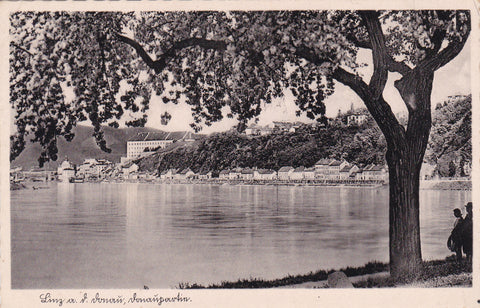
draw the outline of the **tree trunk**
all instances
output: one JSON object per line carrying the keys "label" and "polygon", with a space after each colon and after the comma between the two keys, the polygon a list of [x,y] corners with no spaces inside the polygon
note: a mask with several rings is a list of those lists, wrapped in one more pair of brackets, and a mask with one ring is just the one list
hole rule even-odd
{"label": "tree trunk", "polygon": [[408,152],[404,150],[398,151],[392,151],[388,150],[386,156],[389,169],[389,182],[390,192],[389,213],[390,261],[390,272],[392,277],[396,279],[415,279],[421,273],[422,267],[422,260],[420,238],[419,211],[419,177],[421,165],[413,163],[408,157]]}
{"label": "tree trunk", "polygon": [[406,104],[409,111],[408,127],[403,135],[397,132],[392,136],[392,140],[388,141],[388,148],[386,158],[389,168],[390,191],[389,212],[390,227],[389,231],[390,241],[390,272],[392,277],[396,279],[404,279],[408,280],[417,278],[422,272],[422,261],[420,235],[419,202],[419,191],[420,173],[431,127],[431,93],[434,74],[417,69],[410,74],[397,81],[395,85]]}

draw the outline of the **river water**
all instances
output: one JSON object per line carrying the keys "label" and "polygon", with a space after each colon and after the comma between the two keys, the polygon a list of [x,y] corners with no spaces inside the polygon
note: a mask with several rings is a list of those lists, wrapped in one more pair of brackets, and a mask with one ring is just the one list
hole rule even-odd
{"label": "river water", "polygon": [[[207,284],[253,277],[267,279],[281,278],[289,274],[305,274],[311,271],[361,265],[373,260],[388,261],[388,188],[381,188],[221,185],[149,184],[124,183],[120,184],[61,184],[51,183],[48,189],[11,191],[12,288],[141,288],[145,285],[151,288],[173,288],[182,282]],[[445,245],[454,221],[452,210],[471,200],[471,191],[445,191],[421,190],[421,230],[423,259],[443,258],[450,254]]]}

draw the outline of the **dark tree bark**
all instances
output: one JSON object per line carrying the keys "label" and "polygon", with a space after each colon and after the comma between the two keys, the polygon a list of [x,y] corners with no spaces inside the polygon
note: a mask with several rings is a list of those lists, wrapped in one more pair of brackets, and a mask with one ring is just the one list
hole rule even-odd
{"label": "dark tree bark", "polygon": [[[408,127],[404,136],[400,135],[392,137],[398,141],[388,146],[386,157],[389,169],[390,191],[389,212],[390,232],[390,257],[391,275],[396,278],[408,279],[415,278],[422,272],[422,261],[420,237],[419,202],[419,186],[420,172],[425,151],[427,146],[431,125],[431,102],[430,97],[433,80],[433,72],[426,72],[421,69],[416,69],[396,82],[396,86],[406,104],[409,111]],[[402,144],[400,148],[395,145]]]}

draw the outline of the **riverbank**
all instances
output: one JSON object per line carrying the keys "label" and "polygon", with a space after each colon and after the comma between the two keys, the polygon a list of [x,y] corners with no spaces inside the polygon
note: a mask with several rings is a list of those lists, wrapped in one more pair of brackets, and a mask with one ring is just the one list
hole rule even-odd
{"label": "riverbank", "polygon": [[265,280],[257,278],[246,279],[242,279],[232,282],[224,281],[218,284],[213,284],[206,286],[195,283],[180,283],[177,288],[184,289],[220,289],[263,288],[328,288],[327,277],[331,274],[338,271],[343,272],[348,278],[355,288],[382,288],[405,287],[436,287],[459,286],[468,287],[472,285],[472,265],[465,260],[458,262],[453,257],[448,257],[443,260],[424,261],[424,270],[418,279],[412,282],[406,281],[397,281],[390,277],[389,272],[389,265],[381,262],[370,262],[363,266],[359,267],[349,267],[336,270],[321,270],[303,275],[290,275],[283,278],[271,280]]}
{"label": "riverbank", "polygon": [[[110,179],[90,181],[86,181],[81,183],[128,183],[173,184],[198,184],[219,185],[242,186],[260,185],[271,186],[289,186],[300,187],[304,186],[313,187],[317,186],[322,187],[334,187],[357,188],[375,188],[388,187],[388,183],[376,181],[358,181],[326,180],[280,181],[282,180],[252,180],[230,179],[220,179],[216,178],[206,179],[171,179],[149,178],[140,178],[138,179]],[[429,180],[427,181],[420,181],[420,189],[429,190],[463,190],[472,191],[472,182],[468,180]],[[27,182],[15,183],[11,184],[10,190],[30,189],[28,180]]]}
{"label": "riverbank", "polygon": [[429,181],[421,181],[420,184],[420,188],[422,189],[441,190],[472,190],[472,184],[471,180],[431,180]]}
{"label": "riverbank", "polygon": [[268,180],[252,180],[230,179],[220,179],[214,178],[212,179],[202,179],[180,180],[160,180],[160,183],[171,184],[213,184],[220,185],[243,186],[257,185],[276,186],[311,186],[344,187],[381,187],[387,185],[378,181],[345,181],[323,180],[294,181]]}

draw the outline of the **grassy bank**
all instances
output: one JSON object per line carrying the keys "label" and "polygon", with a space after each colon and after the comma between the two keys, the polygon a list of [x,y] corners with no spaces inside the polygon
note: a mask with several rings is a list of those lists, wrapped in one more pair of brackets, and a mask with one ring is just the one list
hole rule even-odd
{"label": "grassy bank", "polygon": [[[224,281],[218,284],[213,284],[206,286],[195,283],[180,283],[177,288],[184,289],[228,289],[233,288],[237,289],[244,288],[270,288],[295,285],[310,282],[318,282],[327,280],[328,275],[336,271],[341,271],[345,273],[347,277],[353,277],[384,272],[388,272],[389,268],[388,264],[379,262],[370,262],[365,265],[358,267],[348,267],[337,270],[321,270],[303,275],[290,275],[281,279],[267,280],[258,278],[242,279],[232,282]],[[465,261],[459,262],[448,258],[444,260],[425,261],[424,266],[424,271],[415,282],[426,287],[462,285],[471,285],[471,275],[472,269],[471,264]],[[370,288],[396,287],[414,282],[396,281],[388,276],[387,277],[379,275],[378,277],[371,277],[363,281],[360,281],[353,284],[355,288]],[[435,282],[429,283],[433,280]]]}
{"label": "grassy bank", "polygon": [[466,286],[471,285],[471,281],[472,265],[464,259],[460,262],[448,258],[445,260],[424,261],[424,272],[414,281],[399,281],[395,280],[390,277],[374,277],[352,284],[357,288],[373,288],[396,287],[408,286],[415,287],[434,287],[455,286],[459,285]]}

